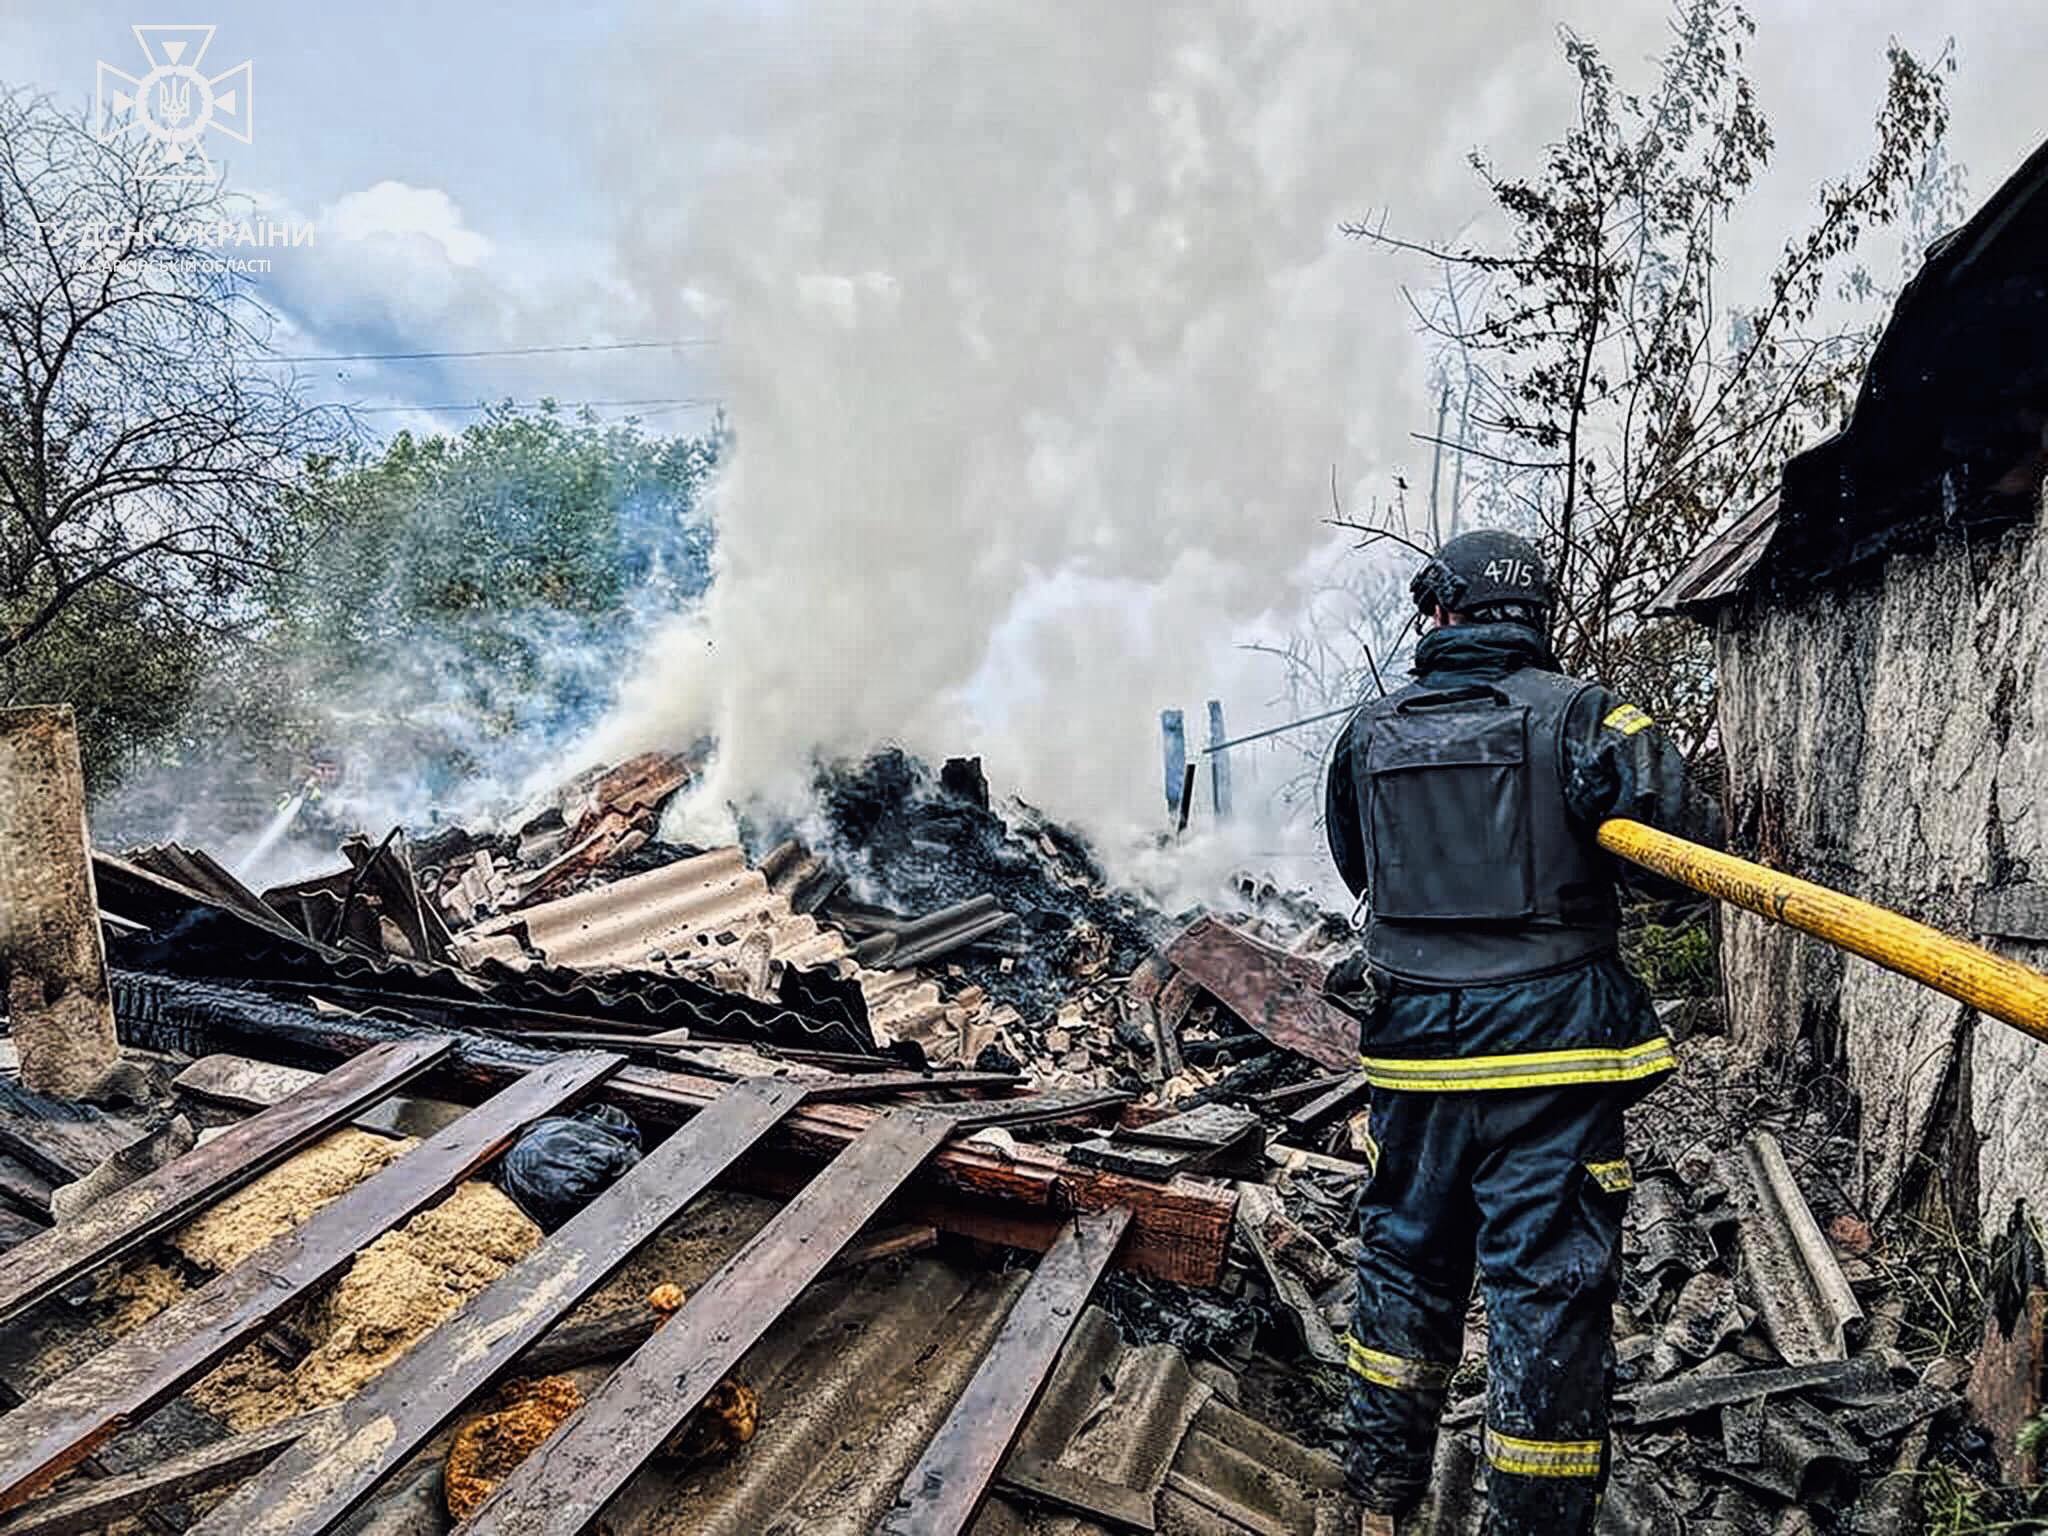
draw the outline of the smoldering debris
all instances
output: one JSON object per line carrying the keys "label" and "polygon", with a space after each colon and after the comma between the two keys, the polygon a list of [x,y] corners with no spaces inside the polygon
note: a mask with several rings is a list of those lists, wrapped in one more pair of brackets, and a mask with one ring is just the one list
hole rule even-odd
{"label": "smoldering debris", "polygon": [[[817,815],[801,825],[748,827],[748,847],[692,848],[659,839],[662,812],[693,784],[701,756],[659,753],[579,776],[512,824],[349,841],[329,873],[256,893],[202,851],[169,846],[94,855],[122,1043],[151,1103],[109,1108],[0,1096],[0,1234],[34,1247],[51,1216],[53,1173],[86,1190],[103,1162],[145,1201],[156,1162],[200,1158],[248,1112],[322,1090],[333,1062],[410,1049],[441,1063],[404,1095],[205,1208],[129,1280],[44,1299],[0,1373],[34,1392],[146,1319],[176,1315],[190,1286],[409,1164],[389,1132],[433,1137],[480,1097],[602,1051],[613,1058],[601,1113],[647,1149],[530,1228],[497,1217],[503,1198],[481,1183],[362,1249],[432,1281],[413,1330],[348,1278],[316,1288],[179,1402],[220,1434],[264,1434],[277,1416],[372,1399],[442,1332],[419,1334],[472,1292],[481,1303],[541,1265],[728,1092],[779,1092],[818,1103],[795,1142],[768,1141],[742,1165],[765,1200],[755,1220],[721,1227],[685,1292],[776,1222],[828,1219],[800,1198],[821,1155],[846,1157],[904,1101],[961,1122],[910,1206],[848,1249],[892,1270],[805,1301],[781,1327],[922,1287],[1009,1298],[990,1236],[1043,1246],[1073,1208],[1127,1210],[1131,1234],[1092,1294],[1105,1317],[1089,1348],[1173,1351],[1188,1391],[1213,1393],[1314,1476],[1277,1489],[1295,1529],[1338,1483],[1359,1194],[1371,1177],[1347,1013],[1325,994],[1351,929],[1304,895],[1245,878],[1215,908],[1168,915],[1107,879],[1084,840],[1023,804],[994,801],[972,759],[929,766],[894,751],[819,772]],[[1977,1302],[1990,1282],[1897,1215],[1876,1222],[1856,1203],[1852,1103],[1824,1072],[1765,1075],[1727,1048],[1709,1000],[1666,1007],[1684,1068],[1634,1113],[1628,1149],[1635,1182],[1615,1324],[1619,1394],[1607,1530],[1737,1532],[1804,1520],[1826,1533],[1907,1529],[1937,1488],[2016,1518],[2027,1510],[1981,1421],[2009,1440],[2040,1409],[2038,1327],[2048,1293],[2022,1264],[2001,1310]],[[1476,1530],[1487,1327],[1476,1299],[1442,1437],[1430,1532]],[[655,1331],[633,1307],[563,1325],[534,1356],[597,1389],[589,1352],[629,1353]],[[413,1260],[410,1234],[452,1222],[481,1201],[510,1244],[456,1282]],[[766,1359],[744,1375],[764,1427],[803,1418],[808,1378]],[[751,1440],[707,1471],[742,1493]],[[200,1132],[194,1152],[157,1134],[174,1108]],[[961,1348],[990,1350],[1000,1309]],[[1088,1423],[1050,1388],[1045,1413]],[[651,1452],[641,1478],[685,1476]],[[1171,1500],[1164,1470],[1133,1497]],[[660,1241],[626,1272],[644,1286]],[[315,1176],[340,1148],[348,1176]]]}

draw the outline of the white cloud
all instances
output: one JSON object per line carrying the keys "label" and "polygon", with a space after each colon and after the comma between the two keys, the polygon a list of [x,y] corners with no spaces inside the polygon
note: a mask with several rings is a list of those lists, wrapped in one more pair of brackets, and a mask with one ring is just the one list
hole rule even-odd
{"label": "white cloud", "polygon": [[398,245],[408,259],[418,259],[417,242],[426,242],[438,248],[448,265],[475,269],[492,256],[492,242],[466,224],[461,208],[445,191],[387,179],[361,191],[352,192],[320,211],[319,227],[328,238],[371,246]]}

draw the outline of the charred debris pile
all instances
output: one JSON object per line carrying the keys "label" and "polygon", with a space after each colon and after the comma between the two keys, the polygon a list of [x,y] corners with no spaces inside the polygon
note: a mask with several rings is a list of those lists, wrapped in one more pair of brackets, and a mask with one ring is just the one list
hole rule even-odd
{"label": "charred debris pile", "polygon": [[[661,811],[694,777],[693,757],[657,753],[578,778],[515,825],[348,840],[330,874],[254,892],[202,849],[73,850],[92,877],[42,888],[9,934],[10,1044],[0,1087],[0,1536],[61,1536],[128,1518],[220,1536],[278,1499],[269,1529],[324,1532],[366,1502],[407,1534],[538,1518],[664,1532],[680,1492],[719,1504],[727,1528],[962,1529],[993,1498],[1035,1529],[1347,1530],[1338,1472],[1357,1195],[1369,1178],[1353,1020],[1322,995],[1348,927],[1302,898],[1246,878],[1226,911],[1166,915],[1110,884],[1082,839],[1019,802],[994,803],[977,761],[930,768],[894,751],[820,772],[815,817],[716,849],[662,843]],[[1777,1081],[1726,1058],[1710,1002],[1665,1004],[1688,1044],[1684,1074],[1635,1115],[1610,1529],[1666,1532],[1917,1530],[1931,1499],[2021,1518],[2013,1431],[2038,1407],[2038,1362],[2001,1345],[1981,1271],[1904,1221],[1874,1232],[1854,1206],[1847,1107],[1824,1078]],[[1425,1530],[1477,1529],[1485,1319],[1475,1304]],[[0,838],[61,852],[80,808],[19,774],[0,796]],[[70,1092],[48,1093],[54,997],[119,1039],[94,1065],[90,1031],[66,1027]],[[681,1372],[697,1387],[670,1415],[636,1394]],[[552,1484],[541,1443],[578,1459],[574,1493]],[[370,1454],[349,1433],[389,1417],[398,1430]]]}

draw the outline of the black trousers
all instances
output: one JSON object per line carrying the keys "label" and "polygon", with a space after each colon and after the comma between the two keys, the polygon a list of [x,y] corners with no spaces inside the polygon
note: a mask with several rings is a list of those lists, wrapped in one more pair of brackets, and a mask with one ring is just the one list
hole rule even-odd
{"label": "black trousers", "polygon": [[1488,1402],[1484,1437],[1491,1536],[1574,1536],[1592,1531],[1607,1470],[1607,1422],[1613,1370],[1611,1311],[1618,1287],[1621,1219],[1631,1181],[1622,1148],[1624,1094],[1609,1088],[1569,1087],[1544,1090],[1449,1093],[1375,1092],[1370,1111],[1373,1170],[1361,1203],[1357,1301],[1349,1353],[1352,1373],[1347,1471],[1352,1493],[1368,1508],[1399,1512],[1418,1502],[1427,1487],[1444,1392],[1459,1360],[1475,1264],[1481,1276],[1488,1328]]}

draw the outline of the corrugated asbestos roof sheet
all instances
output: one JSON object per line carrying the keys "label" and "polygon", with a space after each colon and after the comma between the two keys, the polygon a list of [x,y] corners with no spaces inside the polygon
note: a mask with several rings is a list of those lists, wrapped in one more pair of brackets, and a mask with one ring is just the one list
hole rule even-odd
{"label": "corrugated asbestos roof sheet", "polygon": [[552,965],[594,972],[667,968],[770,999],[772,967],[833,967],[859,979],[873,1028],[885,1039],[915,1039],[929,1047],[967,1041],[975,1010],[948,1004],[936,983],[910,971],[868,971],[855,964],[843,935],[794,909],[737,847],[719,849],[485,921],[456,936],[453,947],[473,964],[489,957],[516,966],[525,962],[525,946],[537,951]]}
{"label": "corrugated asbestos roof sheet", "polygon": [[[736,1375],[762,1395],[761,1423],[754,1440],[724,1464],[680,1473],[644,1469],[604,1517],[615,1536],[869,1536],[985,1354],[1027,1277],[1022,1270],[999,1275],[923,1258],[875,1264],[816,1285],[746,1358]],[[1236,1411],[1169,1346],[1127,1347],[1105,1312],[1091,1308],[1084,1316],[1017,1445],[1017,1453],[1156,1495],[1163,1536],[1265,1531],[1314,1536],[1317,1510],[1342,1483],[1338,1464]],[[1088,1520],[1029,1511],[996,1496],[971,1527],[976,1536],[1094,1536],[1104,1528]],[[730,1235],[736,1249],[752,1225],[740,1221]]]}
{"label": "corrugated asbestos roof sheet", "polygon": [[721,960],[735,946],[762,945],[777,959],[802,967],[829,963],[846,955],[844,940],[809,917],[795,914],[758,871],[748,868],[742,849],[735,847],[717,850],[483,921],[457,938],[461,948],[483,949],[476,941],[523,928],[528,942],[554,964],[588,970],[644,969],[650,961],[667,960],[684,969]]}
{"label": "corrugated asbestos roof sheet", "polygon": [[1651,604],[1652,614],[1686,613],[1717,604],[1738,593],[1746,577],[1761,559],[1777,527],[1779,498],[1775,491],[1746,512],[1715,532]]}

